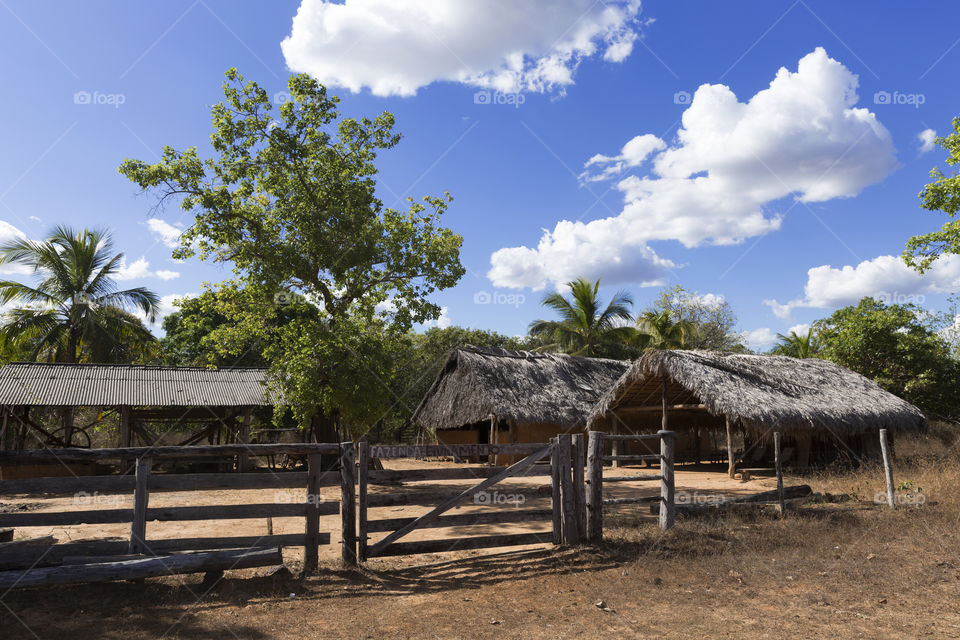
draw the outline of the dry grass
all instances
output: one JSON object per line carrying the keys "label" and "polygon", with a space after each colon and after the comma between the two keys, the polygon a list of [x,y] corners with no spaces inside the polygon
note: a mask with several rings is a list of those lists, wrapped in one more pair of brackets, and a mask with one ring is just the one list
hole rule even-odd
{"label": "dry grass", "polygon": [[[926,504],[894,510],[873,503],[874,494],[883,492],[883,475],[876,467],[827,471],[788,482],[808,482],[815,491],[852,494],[852,501],[804,506],[782,519],[770,510],[681,520],[675,529],[664,534],[647,521],[629,513],[608,515],[607,542],[596,548],[519,552],[483,557],[406,558],[375,571],[355,572],[328,569],[310,579],[257,577],[258,571],[236,572],[204,596],[199,590],[200,576],[9,593],[3,597],[0,618],[3,638],[239,638],[322,637],[398,638],[487,638],[662,637],[666,638],[825,637],[835,638],[960,637],[960,562],[956,542],[960,513],[960,461],[953,434],[936,429],[930,435],[898,443],[897,478],[920,488]],[[602,599],[608,611],[594,606]]]}

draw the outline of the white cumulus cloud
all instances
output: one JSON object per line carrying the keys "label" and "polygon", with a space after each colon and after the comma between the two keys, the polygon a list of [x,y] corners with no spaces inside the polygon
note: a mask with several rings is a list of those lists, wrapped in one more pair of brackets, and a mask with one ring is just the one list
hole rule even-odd
{"label": "white cumulus cloud", "polygon": [[119,267],[114,277],[118,280],[128,280],[150,278],[156,277],[162,280],[170,280],[179,277],[180,273],[175,271],[167,270],[160,270],[154,271],[150,269],[149,261],[143,256],[128,264],[125,258],[121,260]]}
{"label": "white cumulus cloud", "polygon": [[326,85],[346,88],[356,93],[366,87],[376,96],[413,95],[421,88],[437,81],[450,81],[507,92],[556,90],[572,84],[574,72],[582,59],[598,55],[608,62],[622,62],[631,52],[639,29],[640,0],[550,0],[346,0],[340,4],[325,0],[302,0],[293,22],[291,33],[280,45],[287,64],[294,71],[307,72]]}
{"label": "white cumulus cloud", "polygon": [[839,268],[826,265],[809,268],[803,297],[782,304],[773,299],[764,301],[778,317],[788,318],[794,308],[807,307],[830,309],[855,304],[864,297],[870,296],[887,303],[922,303],[924,294],[954,291],[960,284],[960,256],[952,255],[941,257],[922,275],[905,264],[899,256],[883,255],[860,263],[856,266],[846,265]]}
{"label": "white cumulus cloud", "polygon": [[920,144],[920,152],[925,153],[931,151],[935,148],[936,131],[932,129],[928,128],[918,133],[917,138]]}
{"label": "white cumulus cloud", "polygon": [[182,230],[159,218],[152,218],[147,221],[148,228],[166,247],[175,248],[179,245],[179,240]]}
{"label": "white cumulus cloud", "polygon": [[647,173],[629,175],[616,183],[625,205],[618,215],[585,223],[561,220],[552,231],[546,229],[536,248],[514,247],[497,250],[491,257],[492,267],[488,275],[496,286],[540,288],[579,275],[604,278],[605,282],[654,280],[673,263],[659,256],[648,244],[653,241],[674,240],[689,248],[705,243],[732,244],[779,229],[782,216],[765,208],[789,195],[803,202],[819,202],[856,195],[865,187],[889,175],[897,165],[890,134],[870,110],[857,107],[858,77],[820,48],[800,59],[796,72],[781,68],[769,86],[742,103],[726,85],[701,85],[684,113],[675,143],[659,152],[655,137],[635,137],[615,156],[593,156],[587,163],[587,178],[619,173],[621,169],[648,166]]}
{"label": "white cumulus cloud", "polygon": [[769,328],[764,327],[742,333],[742,339],[745,344],[752,349],[756,350],[771,346],[777,340],[776,333]]}
{"label": "white cumulus cloud", "polygon": [[[16,240],[22,240],[27,239],[26,234],[18,228],[6,221],[0,220],[0,244],[4,244]],[[25,275],[32,273],[32,270],[27,266],[16,263],[10,263],[0,267],[0,274],[8,275],[17,274]]]}

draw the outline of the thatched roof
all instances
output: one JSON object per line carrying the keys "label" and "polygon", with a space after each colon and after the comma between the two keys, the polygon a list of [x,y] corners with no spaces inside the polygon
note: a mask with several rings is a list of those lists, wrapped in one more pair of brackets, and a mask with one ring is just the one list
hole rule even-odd
{"label": "thatched roof", "polygon": [[636,361],[599,401],[590,414],[588,425],[598,424],[612,412],[623,411],[630,407],[660,406],[663,380],[667,380],[667,405],[703,405],[706,412],[716,416],[724,415],[743,419],[749,428],[764,430],[773,427],[783,430],[821,429],[836,432],[855,433],[881,427],[904,431],[924,430],[928,427],[926,417],[913,405],[884,390],[874,382],[841,366],[824,360],[697,351],[649,351]]}
{"label": "thatched roof", "polygon": [[593,405],[629,367],[629,362],[551,354],[468,346],[452,350],[445,365],[413,415],[413,423],[432,429],[453,428],[488,420],[491,414],[502,420],[511,420],[516,422],[554,424],[564,428],[582,427]]}

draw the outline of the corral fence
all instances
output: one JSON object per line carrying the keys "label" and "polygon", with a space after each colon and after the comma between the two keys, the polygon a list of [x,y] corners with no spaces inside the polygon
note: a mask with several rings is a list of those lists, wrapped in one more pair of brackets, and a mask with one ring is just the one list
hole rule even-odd
{"label": "corral fence", "polygon": [[[675,504],[674,456],[676,432],[661,430],[654,434],[612,435],[597,431],[589,431],[586,465],[586,485],[588,489],[586,502],[587,522],[587,539],[591,541],[602,540],[604,506],[659,502],[659,525],[661,529],[668,529],[674,526]],[[656,481],[660,483],[660,496],[649,497],[639,496],[616,498],[604,498],[603,483],[634,482],[638,481]],[[657,461],[659,465],[659,474],[631,475],[605,475],[603,463],[625,461],[645,462]],[[632,441],[643,443],[659,440],[660,454],[621,455],[619,444]],[[609,441],[613,454],[605,455],[605,445]]]}
{"label": "corral fence", "polygon": [[[0,452],[0,461],[57,460],[64,463],[75,461],[136,460],[134,475],[50,477],[0,480],[0,497],[28,494],[89,495],[132,492],[131,507],[0,513],[0,528],[49,527],[94,524],[130,524],[129,539],[37,544],[37,541],[0,543],[0,588],[142,577],[282,564],[281,547],[304,547],[304,572],[317,570],[320,545],[331,544],[330,532],[320,532],[320,517],[340,514],[342,560],[349,565],[380,557],[535,544],[575,544],[602,539],[602,507],[661,500],[660,523],[664,529],[673,525],[673,432],[646,435],[562,434],[545,443],[398,446],[340,443],[133,447],[108,449],[68,449]],[[148,522],[265,519],[303,517],[303,533],[273,535],[272,525],[266,535],[160,539],[148,535]],[[280,455],[301,456],[307,460],[307,471],[214,473],[153,473],[153,462],[164,459],[237,456],[267,458]],[[163,491],[183,491],[305,488],[305,498],[249,504],[150,507],[150,494]],[[660,440],[660,455],[643,456],[660,462],[659,475],[604,477],[603,463],[615,457],[603,454],[605,441]],[[397,469],[374,469],[374,459],[460,457],[525,456],[510,466]],[[603,498],[604,482],[660,480],[661,497]],[[462,529],[485,525],[539,523],[550,521],[550,531],[461,536]],[[540,486],[510,486],[504,490],[515,505],[507,509],[490,490],[505,480],[530,477],[551,479]],[[427,513],[412,517],[382,517],[384,507],[429,506]],[[400,541],[415,530],[457,528],[428,540]],[[423,484],[454,480],[478,480],[468,488],[438,490]],[[322,471],[321,459],[339,456],[338,471]],[[340,500],[321,497],[322,487],[340,486]],[[447,513],[461,506],[471,506],[468,512]],[[517,506],[540,501],[539,506]]]}

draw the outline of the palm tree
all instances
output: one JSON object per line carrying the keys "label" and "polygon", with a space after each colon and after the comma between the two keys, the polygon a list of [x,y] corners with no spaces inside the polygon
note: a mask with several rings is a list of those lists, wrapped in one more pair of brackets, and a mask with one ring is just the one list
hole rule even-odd
{"label": "palm tree", "polygon": [[821,347],[812,327],[810,328],[805,335],[798,335],[795,331],[791,331],[789,335],[777,334],[778,342],[770,352],[774,354],[803,359],[815,357]]}
{"label": "palm tree", "polygon": [[114,278],[122,264],[123,254],[114,254],[110,234],[97,230],[74,231],[71,227],[58,226],[44,242],[18,238],[0,245],[0,265],[16,263],[28,267],[41,280],[34,286],[8,280],[0,281],[0,304],[20,304],[7,313],[0,334],[5,341],[29,354],[32,359],[69,363],[86,362],[124,362],[140,348],[150,345],[156,340],[131,311],[140,310],[152,323],[160,310],[157,293],[141,287],[118,291]]}
{"label": "palm tree", "polygon": [[684,349],[687,341],[694,334],[694,326],[689,322],[681,320],[675,320],[668,310],[658,311],[650,310],[643,313],[637,318],[638,331],[635,340],[635,345],[642,348],[661,349]]}
{"label": "palm tree", "polygon": [[561,351],[574,355],[597,357],[605,356],[614,357],[626,355],[629,350],[628,344],[635,333],[634,329],[624,323],[631,318],[632,297],[625,291],[617,292],[605,308],[598,297],[600,281],[592,282],[584,277],[565,284],[571,295],[571,300],[558,292],[547,295],[542,299],[542,304],[558,312],[561,318],[557,321],[537,320],[531,323],[529,329],[530,335],[543,340],[546,344],[537,350]]}

